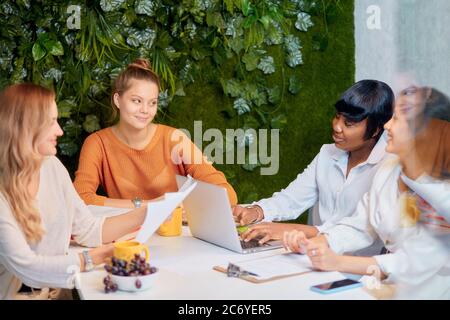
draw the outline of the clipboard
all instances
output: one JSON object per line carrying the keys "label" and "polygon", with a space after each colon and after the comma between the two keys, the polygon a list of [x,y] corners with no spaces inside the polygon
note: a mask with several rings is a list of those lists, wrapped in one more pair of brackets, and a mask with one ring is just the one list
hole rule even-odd
{"label": "clipboard", "polygon": [[[305,274],[313,272],[312,266],[310,267],[306,265],[310,265],[309,258],[303,255],[298,255],[294,253],[286,253],[282,254],[278,254],[234,263],[229,263],[228,267],[218,265],[213,267],[214,270],[224,273],[231,277],[239,278],[254,283],[263,283],[286,278]],[[279,270],[267,273],[267,272],[263,275],[259,276],[255,273],[255,269],[252,269],[251,265],[255,268],[258,264],[261,265],[265,263],[272,263],[276,267],[282,266],[287,263],[295,263],[299,261],[299,266],[292,265],[288,266],[287,270]],[[230,266],[238,269],[233,270],[233,275],[230,276]],[[286,262],[286,260],[292,260],[292,262]],[[243,267],[241,269],[239,265]]]}

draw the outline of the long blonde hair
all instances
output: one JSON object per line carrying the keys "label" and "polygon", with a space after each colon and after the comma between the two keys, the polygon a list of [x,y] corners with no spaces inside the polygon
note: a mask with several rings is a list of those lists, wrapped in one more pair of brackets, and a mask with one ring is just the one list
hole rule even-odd
{"label": "long blonde hair", "polygon": [[38,143],[41,135],[50,124],[50,109],[56,97],[52,91],[37,85],[24,83],[12,85],[4,89],[0,94],[0,192],[9,204],[13,214],[29,243],[38,243],[45,233],[42,227],[40,214],[34,203],[34,197],[29,188],[34,178],[39,171],[43,158],[38,151]]}

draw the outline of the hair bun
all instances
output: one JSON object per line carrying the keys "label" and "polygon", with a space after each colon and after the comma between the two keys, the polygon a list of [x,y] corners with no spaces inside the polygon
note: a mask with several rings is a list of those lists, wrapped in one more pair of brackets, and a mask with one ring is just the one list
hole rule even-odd
{"label": "hair bun", "polygon": [[151,66],[148,60],[144,58],[138,58],[134,60],[133,63],[130,64],[129,67],[137,67],[142,69],[151,70],[152,70]]}

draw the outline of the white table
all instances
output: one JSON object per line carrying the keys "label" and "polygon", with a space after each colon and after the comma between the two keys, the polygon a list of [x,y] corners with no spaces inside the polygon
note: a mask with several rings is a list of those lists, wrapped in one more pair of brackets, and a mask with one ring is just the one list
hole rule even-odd
{"label": "white table", "polygon": [[[154,276],[156,277],[154,286],[145,291],[134,293],[118,291],[114,293],[104,294],[103,278],[107,275],[102,266],[99,266],[90,272],[80,274],[78,292],[81,299],[95,300],[100,299],[140,299],[147,300],[166,299],[189,300],[214,300],[221,299],[225,300],[234,299],[239,300],[246,299],[265,300],[316,299],[375,299],[362,288],[353,289],[334,294],[323,295],[310,291],[310,286],[325,282],[343,279],[343,275],[338,272],[314,272],[306,274],[268,282],[256,284],[240,279],[228,277],[224,274],[212,269],[214,265],[226,265],[231,261],[236,261],[272,255],[276,252],[284,252],[284,249],[271,250],[254,254],[242,255],[197,239],[191,236],[188,228],[183,226],[183,235],[176,237],[162,237],[156,234],[151,237],[148,244],[150,251],[150,264],[156,266],[159,270]],[[72,250],[80,250],[76,248]]]}

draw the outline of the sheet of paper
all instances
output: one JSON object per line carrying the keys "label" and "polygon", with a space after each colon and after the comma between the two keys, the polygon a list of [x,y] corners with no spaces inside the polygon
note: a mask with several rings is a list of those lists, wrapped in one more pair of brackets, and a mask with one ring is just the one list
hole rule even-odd
{"label": "sheet of paper", "polygon": [[310,271],[312,270],[312,265],[309,258],[307,256],[294,253],[285,253],[283,254],[279,254],[263,258],[243,261],[233,263],[238,266],[243,270],[254,273],[258,279],[267,279],[272,277],[293,274]]}
{"label": "sheet of paper", "polygon": [[153,202],[148,203],[147,208],[147,214],[144,222],[135,239],[139,241],[144,244],[150,237],[169,216],[172,212],[189,194],[193,190],[197,184],[195,181],[190,178],[180,187],[179,192],[167,193],[165,194],[163,199]]}

